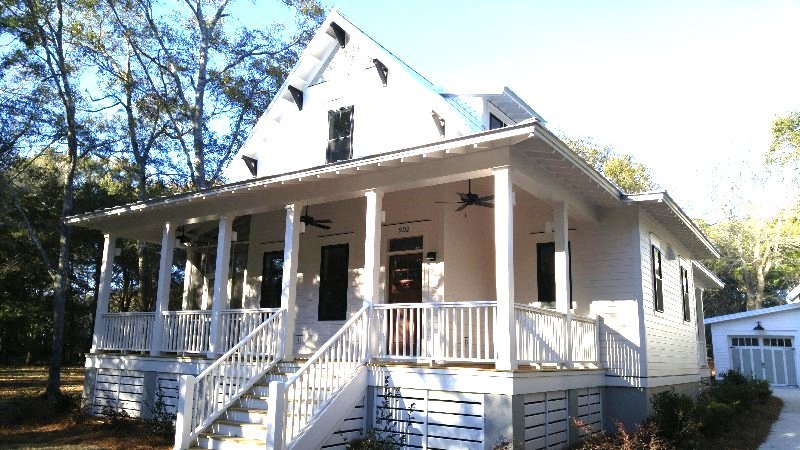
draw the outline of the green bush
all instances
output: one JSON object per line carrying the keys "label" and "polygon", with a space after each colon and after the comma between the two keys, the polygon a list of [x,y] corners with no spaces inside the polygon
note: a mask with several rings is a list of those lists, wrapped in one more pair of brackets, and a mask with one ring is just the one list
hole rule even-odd
{"label": "green bush", "polygon": [[653,412],[649,419],[652,424],[658,429],[661,436],[668,441],[685,448],[692,448],[694,443],[698,436],[700,426],[696,419],[694,402],[690,397],[671,391],[666,391],[654,395],[651,400],[653,408]]}
{"label": "green bush", "polygon": [[701,433],[706,436],[718,436],[727,430],[730,423],[737,411],[735,407],[729,404],[720,402],[705,396],[701,396],[695,408],[695,417],[700,426]]}
{"label": "green bush", "polygon": [[766,380],[758,380],[747,377],[736,371],[732,370],[722,374],[722,378],[703,394],[712,400],[730,405],[737,409],[744,408],[748,408],[756,401],[762,402],[769,398],[772,393],[769,384]]}

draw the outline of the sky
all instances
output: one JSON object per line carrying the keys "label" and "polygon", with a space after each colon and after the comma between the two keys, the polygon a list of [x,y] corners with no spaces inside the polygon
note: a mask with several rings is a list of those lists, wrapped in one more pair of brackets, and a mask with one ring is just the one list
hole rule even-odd
{"label": "sky", "polygon": [[[460,90],[509,86],[548,121],[548,127],[575,137],[587,137],[633,156],[651,168],[655,181],[678,201],[691,216],[712,219],[719,215],[719,178],[733,179],[740,170],[756,167],[770,143],[770,125],[776,116],[800,108],[800,1],[569,1],[506,1],[502,2],[341,0],[332,5],[364,31],[434,83]],[[243,8],[256,8],[261,14],[247,14],[251,19],[269,14],[261,1]],[[793,186],[780,185],[768,193],[778,197]],[[743,180],[741,190],[751,189]]]}

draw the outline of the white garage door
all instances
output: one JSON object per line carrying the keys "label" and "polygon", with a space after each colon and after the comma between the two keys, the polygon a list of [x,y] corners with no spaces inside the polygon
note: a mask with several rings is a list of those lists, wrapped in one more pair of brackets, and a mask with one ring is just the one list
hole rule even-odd
{"label": "white garage door", "polygon": [[791,337],[771,337],[743,336],[731,338],[731,367],[737,370],[746,376],[751,376],[755,378],[768,380],[772,384],[777,386],[786,385],[797,385],[797,376],[795,362],[795,351]]}

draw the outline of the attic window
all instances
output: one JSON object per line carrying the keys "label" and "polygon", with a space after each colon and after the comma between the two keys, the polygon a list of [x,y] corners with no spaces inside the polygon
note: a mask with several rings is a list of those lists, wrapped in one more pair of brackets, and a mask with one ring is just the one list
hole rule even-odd
{"label": "attic window", "polygon": [[257,176],[257,172],[258,160],[254,158],[247,156],[242,156],[242,158],[252,176]]}
{"label": "attic window", "polygon": [[507,124],[496,116],[490,112],[489,117],[489,128],[490,130],[502,128],[507,126]]}
{"label": "attic window", "polygon": [[445,119],[440,116],[436,111],[431,111],[431,115],[438,130],[441,136],[445,136],[446,127],[445,126]]}
{"label": "attic window", "polygon": [[353,105],[336,110],[332,110],[328,112],[329,128],[329,137],[326,154],[326,163],[332,163],[339,161],[348,160],[352,158],[352,142],[354,109]]}

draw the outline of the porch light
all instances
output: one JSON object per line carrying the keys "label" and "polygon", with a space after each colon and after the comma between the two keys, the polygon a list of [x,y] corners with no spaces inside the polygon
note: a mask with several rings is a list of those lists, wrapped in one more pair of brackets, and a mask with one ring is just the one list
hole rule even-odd
{"label": "porch light", "polygon": [[765,331],[765,328],[762,326],[760,321],[757,321],[757,325],[752,329],[755,331]]}

